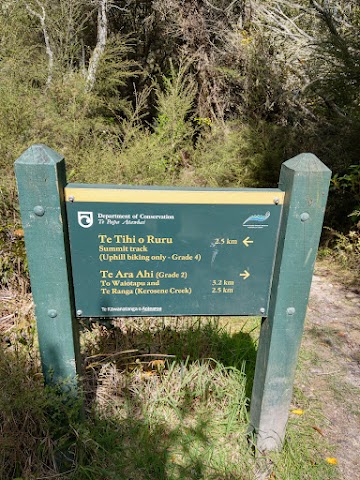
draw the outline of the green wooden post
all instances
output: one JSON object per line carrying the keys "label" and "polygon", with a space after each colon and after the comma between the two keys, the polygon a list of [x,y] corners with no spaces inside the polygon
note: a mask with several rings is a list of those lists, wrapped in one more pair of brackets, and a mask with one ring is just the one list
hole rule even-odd
{"label": "green wooden post", "polygon": [[311,154],[301,154],[284,163],[281,170],[279,188],[286,192],[283,215],[281,223],[270,300],[268,318],[263,318],[257,357],[250,413],[250,426],[255,435],[257,449],[262,452],[281,448],[284,439],[292,393],[293,383],[304,323],[312,277],[322,226],[328,191],[331,172],[318,158]]}
{"label": "green wooden post", "polygon": [[79,354],[78,328],[75,321],[73,296],[71,281],[68,238],[63,189],[66,184],[65,164],[63,157],[44,145],[34,145],[24,152],[15,163],[15,168],[18,186],[21,215],[25,238],[33,297],[34,301],[43,371],[46,384],[60,384],[64,389],[75,387],[77,383],[77,370]]}

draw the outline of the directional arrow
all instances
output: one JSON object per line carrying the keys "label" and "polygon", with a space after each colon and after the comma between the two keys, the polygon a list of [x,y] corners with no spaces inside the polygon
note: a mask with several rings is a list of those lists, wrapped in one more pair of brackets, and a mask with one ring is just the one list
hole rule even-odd
{"label": "directional arrow", "polygon": [[239,276],[243,277],[243,280],[246,280],[250,275],[250,273],[246,270],[244,270],[244,273],[240,273]]}
{"label": "directional arrow", "polygon": [[249,244],[255,243],[249,238],[251,237],[246,237],[243,241],[242,243],[247,247],[249,247]]}

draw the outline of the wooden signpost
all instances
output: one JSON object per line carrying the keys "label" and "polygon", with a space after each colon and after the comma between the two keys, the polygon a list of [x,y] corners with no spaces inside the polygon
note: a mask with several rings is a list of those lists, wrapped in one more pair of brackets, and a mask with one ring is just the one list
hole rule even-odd
{"label": "wooden signpost", "polygon": [[262,323],[250,411],[251,430],[255,433],[257,448],[262,451],[280,448],[284,438],[298,353],[300,345],[312,276],[322,225],[331,173],[313,154],[302,154],[282,164],[279,189],[188,189],[70,184],[66,182],[64,158],[44,145],[33,145],[15,163],[21,209],[44,375],[47,383],[76,387],[77,377],[80,372],[78,317],[214,315],[256,315],[262,317]]}

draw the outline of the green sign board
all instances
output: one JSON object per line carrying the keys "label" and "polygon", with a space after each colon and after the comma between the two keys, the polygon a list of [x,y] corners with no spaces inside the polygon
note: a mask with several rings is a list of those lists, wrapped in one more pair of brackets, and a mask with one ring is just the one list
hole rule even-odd
{"label": "green sign board", "polygon": [[69,230],[71,260],[77,316],[92,317],[190,315],[266,315],[284,194],[278,189],[268,190],[261,189],[235,190],[132,188],[68,184],[65,193]]}

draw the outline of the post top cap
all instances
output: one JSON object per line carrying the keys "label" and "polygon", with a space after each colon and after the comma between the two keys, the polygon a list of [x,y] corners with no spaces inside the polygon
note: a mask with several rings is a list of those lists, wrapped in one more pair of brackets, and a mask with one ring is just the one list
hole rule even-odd
{"label": "post top cap", "polygon": [[43,144],[35,144],[30,147],[16,160],[15,164],[19,164],[38,165],[43,164],[54,165],[62,161],[64,157],[52,149],[47,146]]}
{"label": "post top cap", "polygon": [[284,162],[283,165],[291,170],[302,172],[331,172],[331,170],[312,153],[302,153]]}

